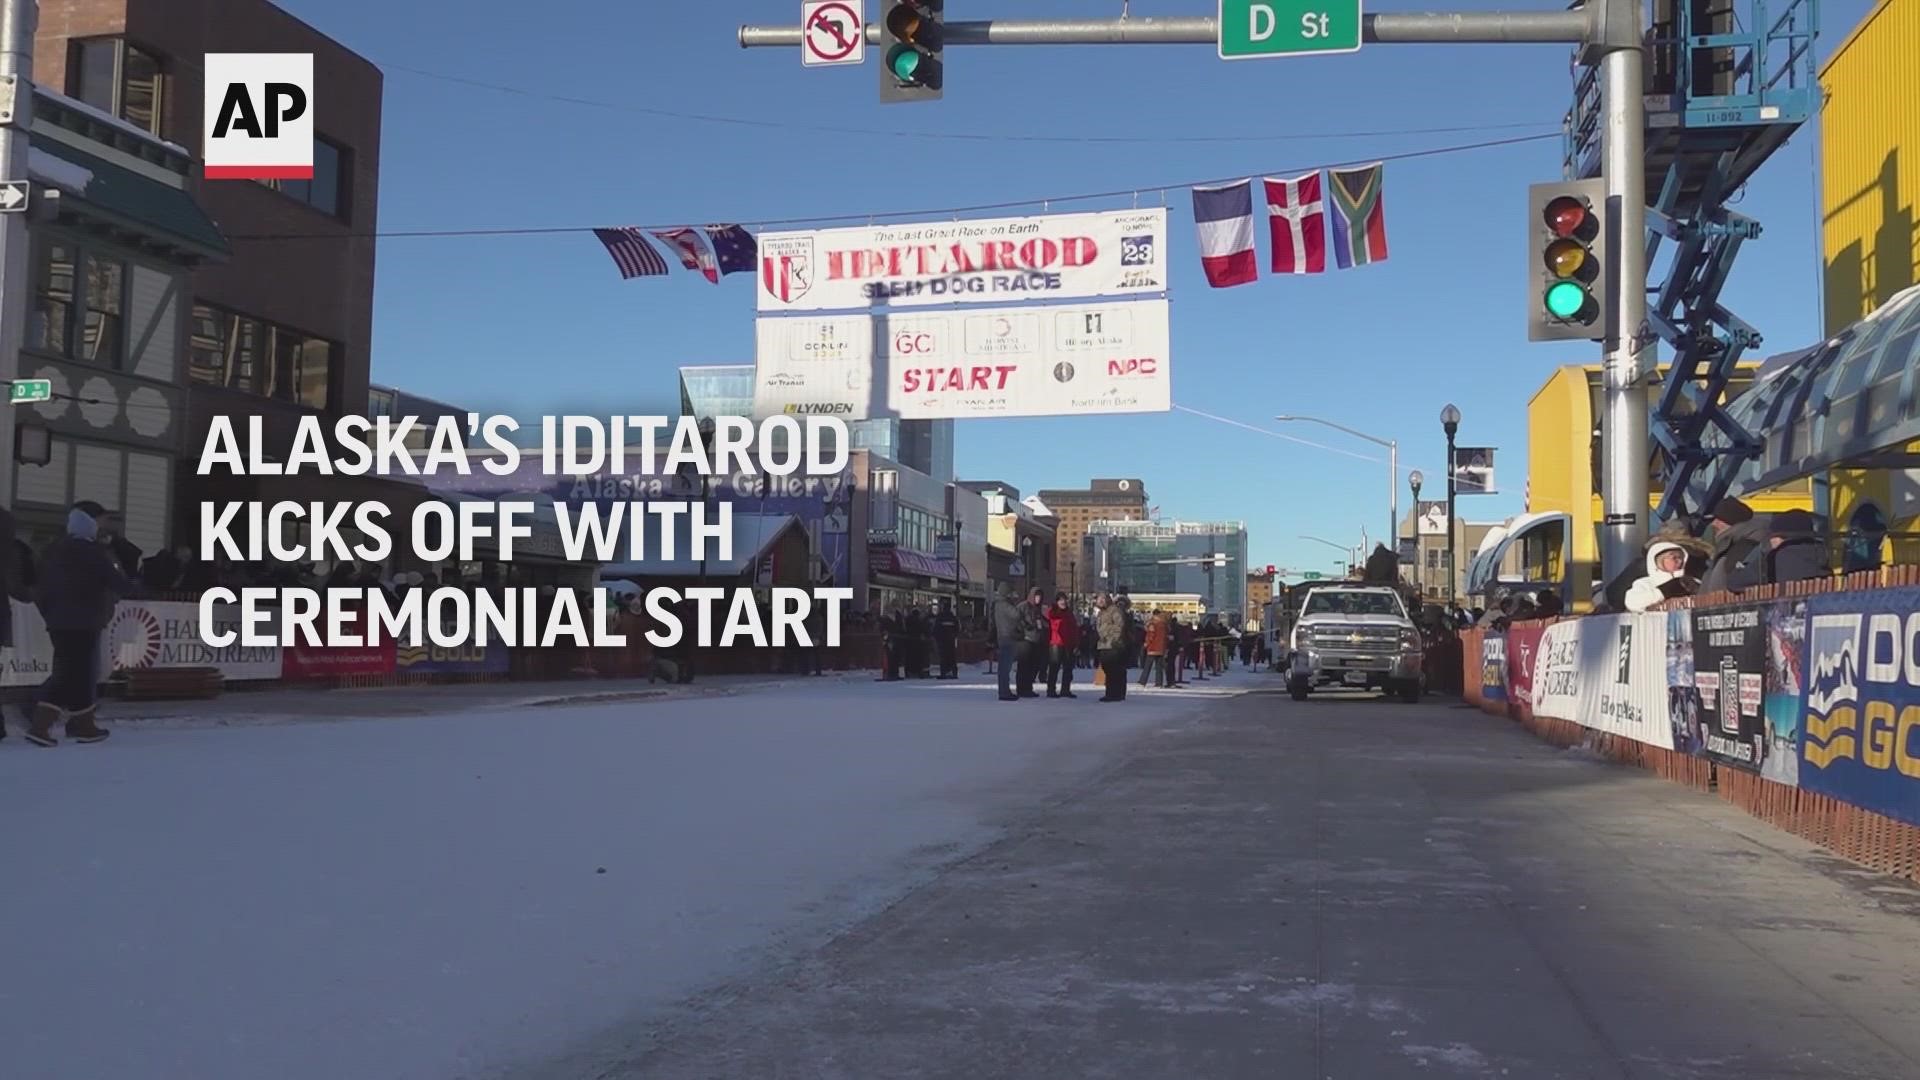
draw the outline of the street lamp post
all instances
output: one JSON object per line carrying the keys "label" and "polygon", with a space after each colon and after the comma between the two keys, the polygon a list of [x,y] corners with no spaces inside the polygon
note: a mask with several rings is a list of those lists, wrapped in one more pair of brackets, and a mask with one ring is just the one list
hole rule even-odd
{"label": "street lamp post", "polygon": [[1423,474],[1417,469],[1410,473],[1408,480],[1411,491],[1415,515],[1414,529],[1415,553],[1412,575],[1414,590],[1418,593],[1422,587],[1421,579],[1423,554],[1420,536],[1419,495],[1424,479]]}
{"label": "street lamp post", "polygon": [[1397,440],[1379,438],[1322,418],[1307,416],[1281,415],[1273,418],[1280,422],[1303,422],[1319,424],[1384,447],[1389,450],[1389,504],[1390,526],[1386,536],[1397,540],[1399,525],[1397,507],[1397,497],[1399,482],[1399,474],[1397,462]]}
{"label": "street lamp post", "polygon": [[1020,543],[1025,586],[1022,593],[1022,601],[1031,593],[1034,575],[1032,561],[1033,537],[1026,536],[1021,538]]}
{"label": "street lamp post", "polygon": [[1459,530],[1455,514],[1456,487],[1455,440],[1462,417],[1460,410],[1450,402],[1442,409],[1441,420],[1446,437],[1447,499],[1447,602],[1458,596],[1459,584],[1456,556],[1456,543]]}

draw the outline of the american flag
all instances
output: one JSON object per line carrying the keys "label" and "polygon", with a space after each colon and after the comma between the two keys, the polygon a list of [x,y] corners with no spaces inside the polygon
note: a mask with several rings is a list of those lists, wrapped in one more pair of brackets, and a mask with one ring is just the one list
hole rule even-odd
{"label": "american flag", "polygon": [[726,275],[741,272],[754,272],[757,262],[757,244],[754,237],[744,228],[737,224],[707,225],[705,231],[711,243],[720,273]]}
{"label": "american flag", "polygon": [[624,280],[645,276],[664,276],[670,271],[667,263],[645,238],[643,230],[633,227],[597,228],[592,230],[616,263]]}

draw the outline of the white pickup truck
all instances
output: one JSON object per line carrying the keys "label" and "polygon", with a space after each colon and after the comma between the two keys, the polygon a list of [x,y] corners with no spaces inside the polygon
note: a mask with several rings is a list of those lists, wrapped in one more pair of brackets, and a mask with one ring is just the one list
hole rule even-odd
{"label": "white pickup truck", "polygon": [[1420,702],[1425,690],[1423,636],[1411,618],[1400,593],[1389,586],[1348,583],[1333,583],[1313,588],[1301,608],[1289,644],[1289,692],[1296,701],[1305,700],[1315,688],[1376,689],[1410,703]]}

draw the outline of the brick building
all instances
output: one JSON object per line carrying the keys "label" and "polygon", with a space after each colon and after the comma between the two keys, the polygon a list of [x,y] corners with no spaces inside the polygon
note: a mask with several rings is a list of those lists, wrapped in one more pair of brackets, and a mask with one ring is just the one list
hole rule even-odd
{"label": "brick building", "polygon": [[[188,414],[182,444],[197,448],[214,415],[261,416],[269,448],[285,446],[300,416],[365,414],[370,367],[383,77],[371,63],[266,0],[41,0],[34,52],[35,81],[179,147],[197,161],[202,155],[203,56],[210,52],[312,52],[314,59],[315,176],[309,181],[193,181],[192,192],[232,249],[226,260],[198,266],[190,276],[185,335]],[[272,479],[199,478],[188,468],[177,474],[174,502],[183,509],[206,499],[273,498]],[[197,513],[176,514],[190,539]]]}
{"label": "brick building", "polygon": [[1041,490],[1036,497],[1055,518],[1055,565],[1068,571],[1074,579],[1072,591],[1083,594],[1098,588],[1097,568],[1085,565],[1082,555],[1082,544],[1089,525],[1097,521],[1145,521],[1148,516],[1147,495],[1143,483],[1136,479],[1095,479],[1084,489]]}

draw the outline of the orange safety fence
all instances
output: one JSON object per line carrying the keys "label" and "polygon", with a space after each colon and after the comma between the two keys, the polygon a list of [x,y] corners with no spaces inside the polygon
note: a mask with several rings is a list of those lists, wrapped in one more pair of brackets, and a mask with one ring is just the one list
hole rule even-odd
{"label": "orange safety fence", "polygon": [[[1542,741],[1560,748],[1584,746],[1608,761],[1644,768],[1668,780],[1716,795],[1764,822],[1822,846],[1862,866],[1920,882],[1920,827],[1825,795],[1717,763],[1713,759],[1670,750],[1589,728],[1570,720],[1535,716],[1526,702],[1489,700],[1482,691],[1484,627],[1462,631],[1464,699],[1487,712],[1512,719]],[[1920,566],[1898,566],[1834,577],[1759,587],[1737,594],[1723,593],[1674,599],[1661,607],[1686,609],[1760,603],[1825,595],[1920,586]]]}

